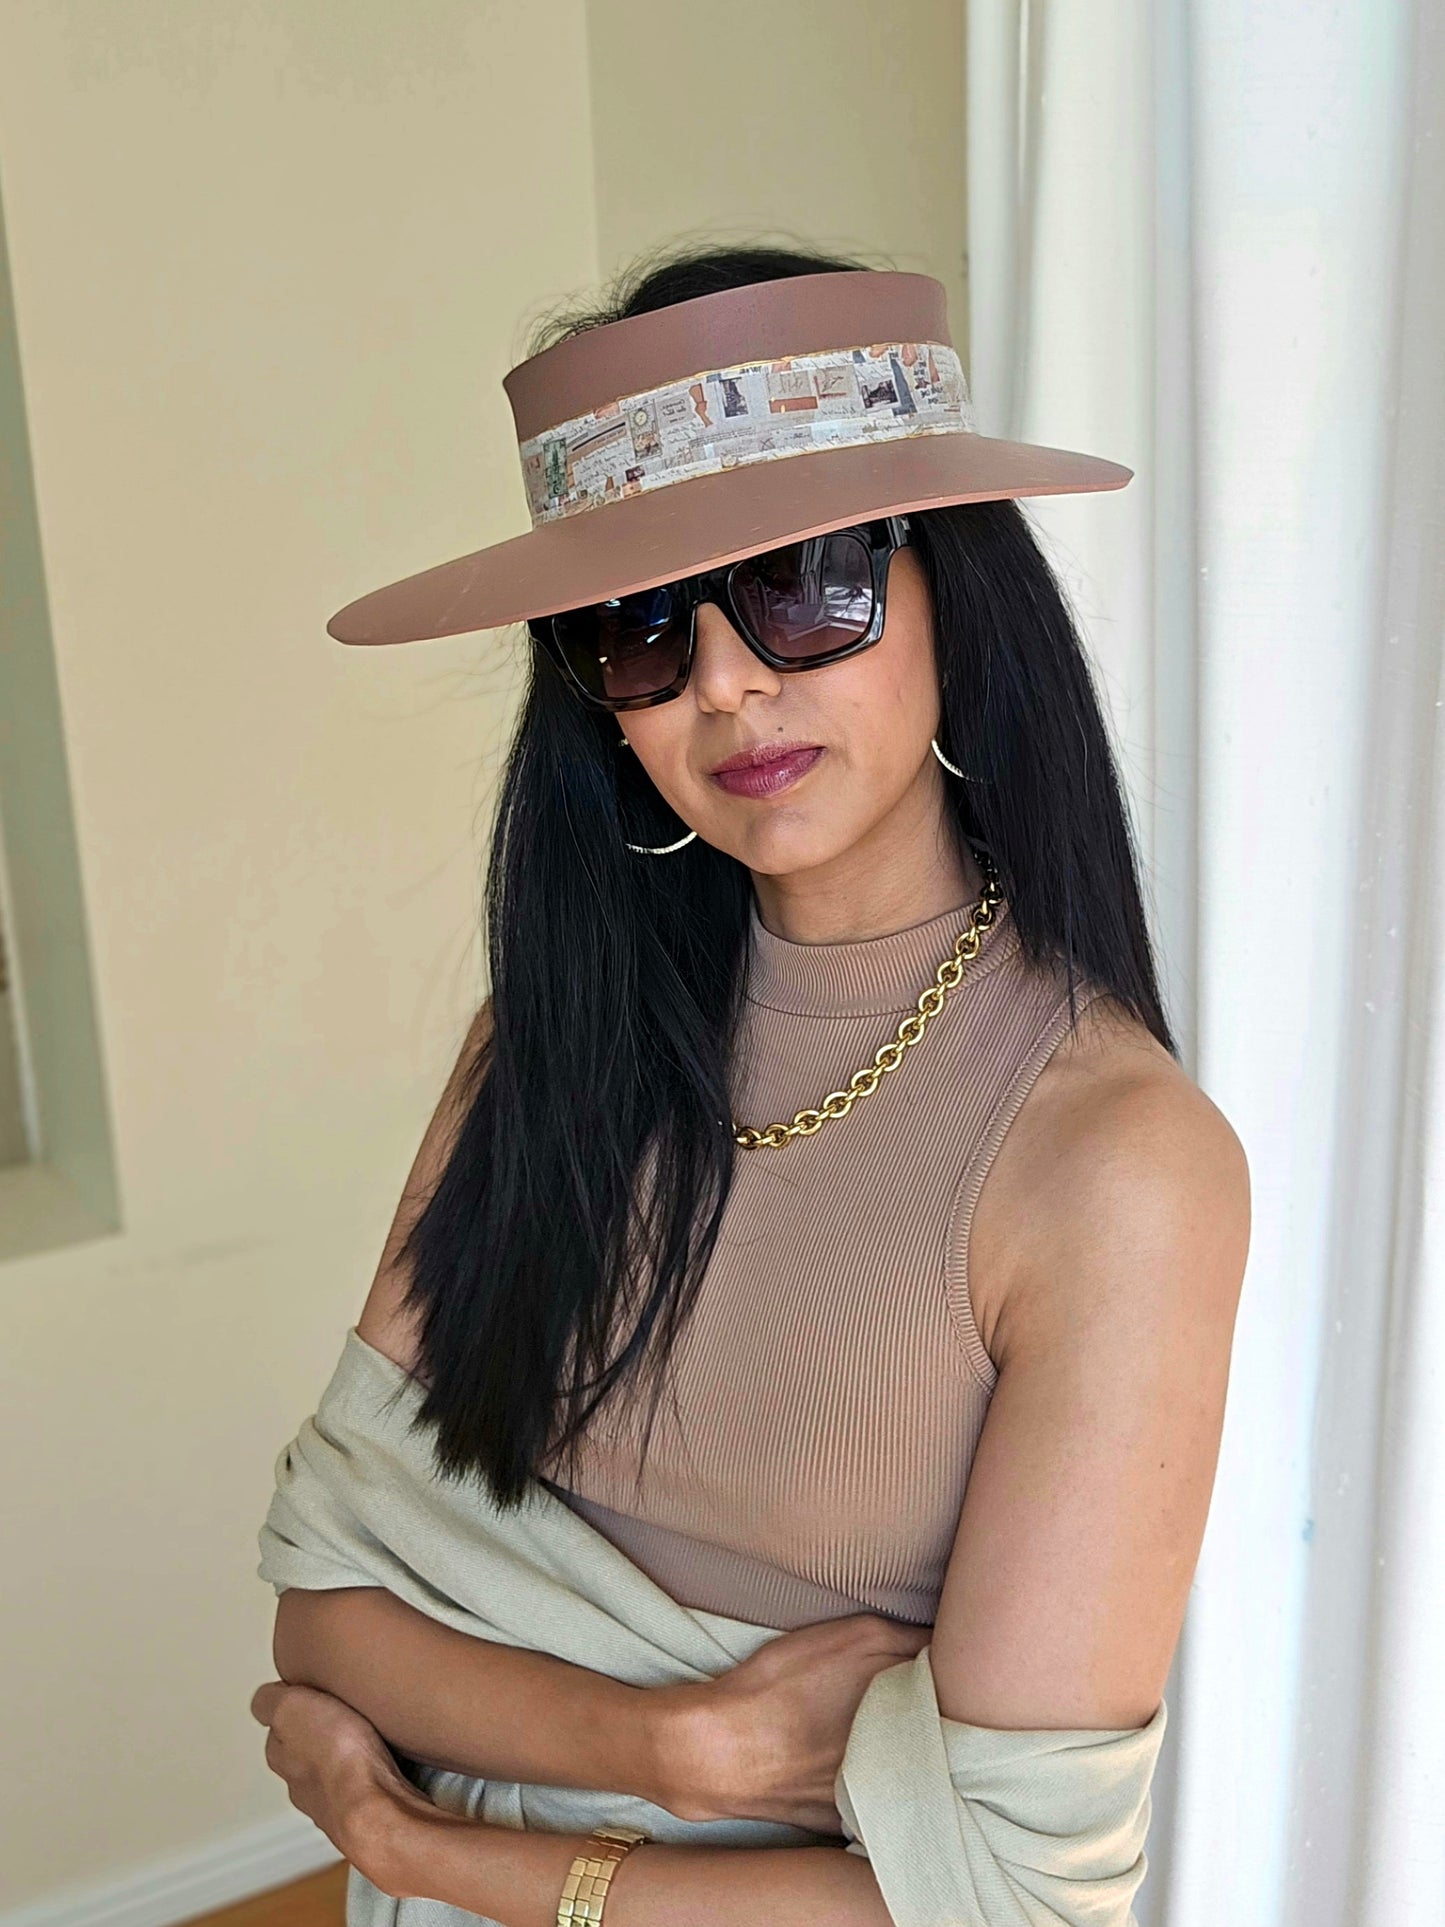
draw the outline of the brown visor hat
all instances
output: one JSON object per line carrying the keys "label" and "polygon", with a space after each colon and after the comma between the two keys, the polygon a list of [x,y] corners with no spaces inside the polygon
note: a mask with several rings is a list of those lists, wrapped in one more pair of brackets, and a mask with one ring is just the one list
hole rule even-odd
{"label": "brown visor hat", "polygon": [[344,644],[395,644],[494,628],[667,583],[788,542],[900,513],[974,501],[1114,489],[1131,479],[1130,468],[1082,453],[984,436],[976,431],[964,375],[948,331],[945,289],[931,276],[895,271],[852,270],[784,278],[717,292],[581,332],[518,364],[505,375],[532,522],[532,530],[375,590],[346,605],[326,626]]}

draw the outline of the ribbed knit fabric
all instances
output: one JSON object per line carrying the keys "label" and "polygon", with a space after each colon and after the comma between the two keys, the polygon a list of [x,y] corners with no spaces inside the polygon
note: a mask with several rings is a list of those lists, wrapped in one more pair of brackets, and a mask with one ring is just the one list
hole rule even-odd
{"label": "ribbed knit fabric", "polygon": [[[919,1624],[933,1624],[974,1453],[997,1375],[974,1321],[968,1289],[969,1233],[978,1196],[1004,1134],[1070,1023],[1065,974],[1027,964],[1006,904],[925,1034],[848,1114],[778,1148],[741,1149],[716,1248],[673,1355],[638,1488],[639,1413],[622,1397],[596,1415],[570,1488],[551,1488],[682,1604],[782,1628],[867,1609]],[[966,926],[971,899],[931,919],[878,938],[824,944],[794,943],[766,929],[753,905],[748,1005],[732,1074],[735,1117],[754,1126],[787,1119],[841,1086],[890,1039]],[[1079,1011],[1101,993],[1088,982],[1075,987]]]}

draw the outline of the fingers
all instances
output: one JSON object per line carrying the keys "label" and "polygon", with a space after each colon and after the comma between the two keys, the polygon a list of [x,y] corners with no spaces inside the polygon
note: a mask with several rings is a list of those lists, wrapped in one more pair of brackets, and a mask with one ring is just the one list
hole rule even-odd
{"label": "fingers", "polygon": [[889,1644],[897,1649],[915,1653],[932,1641],[933,1626],[924,1626],[890,1619],[883,1615],[871,1615],[876,1625],[886,1636]]}
{"label": "fingers", "polygon": [[250,1703],[250,1712],[258,1722],[269,1726],[273,1721],[283,1695],[287,1689],[284,1681],[275,1680],[264,1683],[254,1694]]}

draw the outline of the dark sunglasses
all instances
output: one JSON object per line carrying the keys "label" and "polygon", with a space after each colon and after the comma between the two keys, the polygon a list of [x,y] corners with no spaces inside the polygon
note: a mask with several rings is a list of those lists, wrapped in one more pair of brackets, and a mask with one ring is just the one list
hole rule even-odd
{"label": "dark sunglasses", "polygon": [[713,601],[727,613],[741,637],[761,660],[778,671],[801,671],[838,661],[875,644],[883,635],[888,564],[893,553],[910,542],[908,517],[899,515],[798,541],[671,583],[528,621],[529,631],[586,704],[610,712],[654,705],[677,697],[686,685],[694,657],[696,610],[703,601]]}

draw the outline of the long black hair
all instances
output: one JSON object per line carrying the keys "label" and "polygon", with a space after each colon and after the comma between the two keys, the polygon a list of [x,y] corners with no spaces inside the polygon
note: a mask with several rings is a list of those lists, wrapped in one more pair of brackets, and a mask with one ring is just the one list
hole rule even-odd
{"label": "long black hair", "polygon": [[[533,1479],[565,1478],[589,1420],[626,1383],[653,1382],[643,1455],[672,1342],[693,1302],[714,1245],[735,1158],[726,1070],[744,993],[751,876],[743,864],[699,838],[668,860],[638,859],[623,841],[663,844],[687,829],[622,745],[615,717],[583,708],[537,648],[499,793],[485,894],[492,1018],[463,1073],[461,1118],[444,1172],[401,1249],[425,1390],[415,1423],[432,1427],[439,1472],[485,1479],[498,1505],[520,1503]],[[1125,803],[1091,674],[1062,590],[1015,501],[1003,500],[912,513],[910,520],[933,600],[944,750],[976,780],[945,785],[953,835],[992,852],[1025,956],[1065,967],[1071,996],[1081,980],[1102,985],[1177,1058],[1158,990]],[[783,276],[862,268],[863,262],[787,249],[712,247],[634,266],[603,306],[546,323],[553,338],[704,294]]]}

